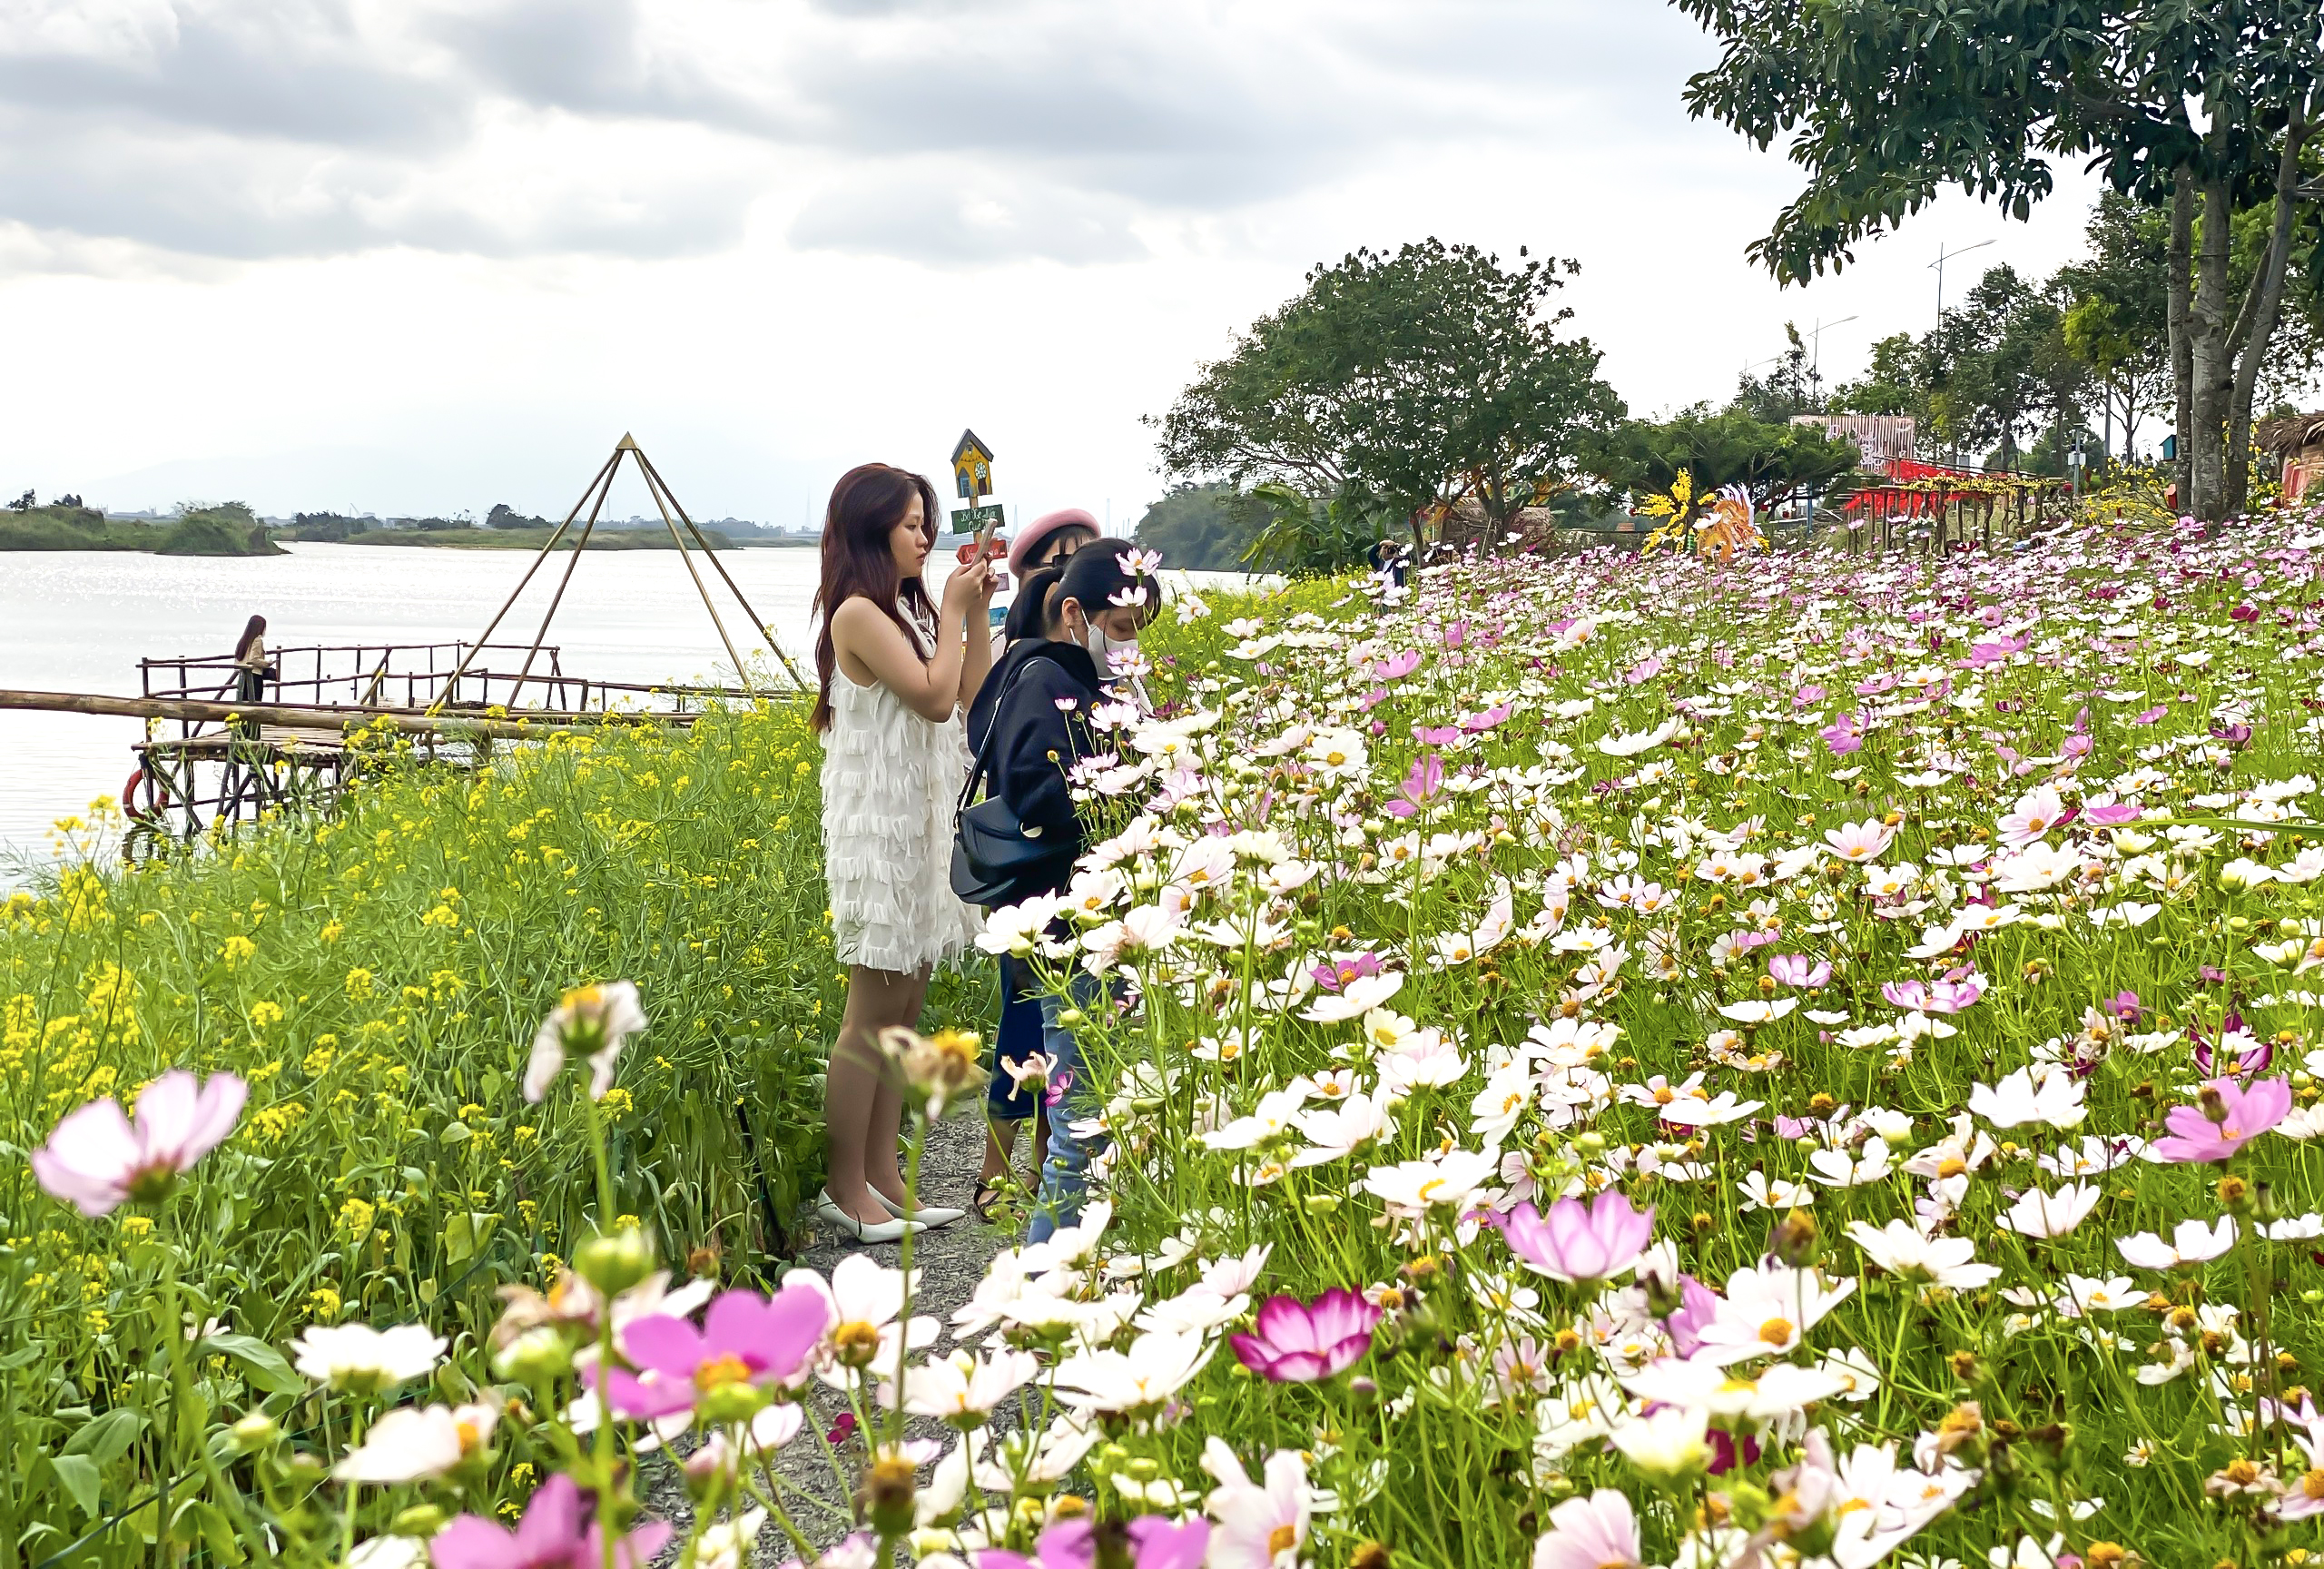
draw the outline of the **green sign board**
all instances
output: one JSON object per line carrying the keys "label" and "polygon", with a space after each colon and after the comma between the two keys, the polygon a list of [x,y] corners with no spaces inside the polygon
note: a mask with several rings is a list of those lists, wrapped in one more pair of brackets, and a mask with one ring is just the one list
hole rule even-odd
{"label": "green sign board", "polygon": [[999,528],[1004,522],[1002,504],[993,503],[965,508],[955,508],[950,514],[952,533],[970,534],[989,523]]}

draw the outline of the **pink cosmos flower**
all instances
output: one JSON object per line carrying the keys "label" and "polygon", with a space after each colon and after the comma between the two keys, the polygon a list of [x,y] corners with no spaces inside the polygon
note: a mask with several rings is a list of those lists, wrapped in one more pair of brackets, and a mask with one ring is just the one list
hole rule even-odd
{"label": "pink cosmos flower", "polygon": [[1834,972],[1827,961],[1812,961],[1806,955],[1786,953],[1771,954],[1767,964],[1769,977],[1779,984],[1801,988],[1817,988],[1828,983]]}
{"label": "pink cosmos flower", "polygon": [[1319,963],[1312,968],[1311,974],[1317,984],[1324,990],[1335,992],[1356,980],[1382,973],[1382,966],[1376,955],[1367,952],[1334,963]]}
{"label": "pink cosmos flower", "polygon": [[1384,680],[1393,680],[1410,674],[1418,667],[1423,656],[1421,651],[1416,648],[1399,652],[1375,663],[1374,671],[1377,677]]}
{"label": "pink cosmos flower", "polygon": [[2128,721],[2131,725],[2143,726],[2154,725],[2168,715],[2168,704],[2151,707],[2133,716]]}
{"label": "pink cosmos flower", "polygon": [[1654,1207],[1635,1210],[1625,1194],[1609,1188],[1586,1205],[1572,1197],[1557,1199],[1545,1216],[1527,1202],[1495,1221],[1511,1250],[1541,1274],[1564,1281],[1600,1280],[1617,1275],[1635,1263],[1651,1238]]}
{"label": "pink cosmos flower", "polygon": [[1459,739],[1461,733],[1457,725],[1439,726],[1416,725],[1413,730],[1413,737],[1424,745],[1440,746],[1449,745]]}
{"label": "pink cosmos flower", "polygon": [[[604,1536],[596,1524],[583,1529],[579,1488],[569,1475],[555,1475],[535,1493],[519,1525],[512,1532],[474,1513],[462,1515],[443,1528],[428,1544],[434,1569],[596,1569],[606,1562]],[[622,1569],[643,1569],[668,1539],[673,1528],[665,1522],[647,1522],[630,1531],[616,1545],[613,1561]]]}
{"label": "pink cosmos flower", "polygon": [[1908,1011],[1933,1013],[1957,1014],[1976,1003],[1982,997],[1982,987],[1974,981],[1942,980],[1929,985],[1915,980],[1884,982],[1881,996],[1895,1007]]}
{"label": "pink cosmos flower", "polygon": [[1573,1497],[1558,1505],[1549,1515],[1552,1529],[1538,1540],[1532,1558],[1532,1569],[1625,1569],[1640,1562],[1641,1548],[1636,1518],[1627,1495],[1615,1489],[1599,1489],[1589,1498]]}
{"label": "pink cosmos flower", "polygon": [[1863,745],[1863,732],[1857,715],[1843,714],[1831,725],[1820,729],[1819,734],[1835,755],[1846,755],[1860,750]]}
{"label": "pink cosmos flower", "polygon": [[1255,1333],[1230,1336],[1230,1344],[1241,1363],[1273,1382],[1313,1382],[1336,1375],[1361,1358],[1370,1347],[1374,1330],[1384,1314],[1354,1292],[1334,1288],[1307,1305],[1287,1296],[1272,1297],[1258,1311]]}
{"label": "pink cosmos flower", "polygon": [[1509,717],[1513,711],[1513,704],[1502,704],[1472,715],[1463,715],[1458,722],[1459,730],[1471,733],[1483,733],[1495,727]]}
{"label": "pink cosmos flower", "polygon": [[2085,821],[2095,826],[2118,826],[2135,821],[2142,815],[2143,809],[2140,804],[2124,803],[2087,805],[2083,814]]}
{"label": "pink cosmos flower", "polygon": [[[2240,1013],[2230,1010],[2221,1021],[2221,1037],[2215,1045],[2198,1023],[2190,1025],[2189,1036],[2192,1043],[2192,1057],[2200,1071],[2209,1075],[2223,1071],[2244,1078],[2270,1065],[2274,1055],[2273,1041],[2260,1041],[2252,1035]],[[2221,1058],[2231,1059],[2222,1065]]]}
{"label": "pink cosmos flower", "polygon": [[608,1375],[610,1406],[618,1416],[649,1419],[690,1409],[699,1399],[725,1386],[781,1381],[795,1375],[831,1323],[831,1305],[822,1292],[804,1284],[787,1286],[770,1300],[748,1289],[729,1289],[710,1303],[700,1331],[684,1318],[658,1314],[632,1322],[625,1332],[624,1347],[639,1373],[615,1369]]}
{"label": "pink cosmos flower", "polygon": [[1390,815],[1401,818],[1413,815],[1429,801],[1441,792],[1444,776],[1443,763],[1436,754],[1430,751],[1417,759],[1402,784],[1400,799],[1387,804],[1384,809]]}
{"label": "pink cosmos flower", "polygon": [[2292,1096],[2288,1079],[2257,1081],[2247,1090],[2227,1078],[2218,1078],[2204,1084],[2200,1105],[2174,1107],[2165,1119],[2171,1134],[2156,1140],[2152,1149],[2166,1161],[2175,1163],[2225,1161],[2246,1143],[2276,1126],[2290,1112]]}
{"label": "pink cosmos flower", "polygon": [[248,1093],[244,1081],[231,1072],[215,1073],[203,1082],[188,1071],[172,1070],[147,1084],[137,1097],[134,1126],[110,1096],[82,1106],[58,1122],[45,1147],[31,1154],[31,1164],[41,1187],[54,1198],[73,1203],[87,1218],[101,1218],[126,1200],[152,1201],[163,1196],[179,1175],[223,1140],[234,1127]]}
{"label": "pink cosmos flower", "polygon": [[[1198,1569],[1210,1541],[1211,1523],[1199,1517],[1177,1524],[1150,1514],[1130,1521],[1125,1528],[1132,1551],[1132,1569]],[[1090,1569],[1098,1558],[1096,1530],[1086,1517],[1061,1521],[1042,1533],[1031,1559],[1007,1550],[984,1550],[972,1554],[976,1569]]]}

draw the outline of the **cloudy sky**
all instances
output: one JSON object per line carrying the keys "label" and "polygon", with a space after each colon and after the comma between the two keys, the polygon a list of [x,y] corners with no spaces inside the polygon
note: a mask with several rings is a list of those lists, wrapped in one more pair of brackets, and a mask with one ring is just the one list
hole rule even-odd
{"label": "cloudy sky", "polygon": [[1655,0],[0,0],[0,489],[75,490],[118,509],[240,497],[265,510],[564,511],[615,438],[634,430],[693,512],[800,522],[844,467],[870,457],[937,469],[965,424],[994,446],[1002,498],[1029,508],[1082,504],[1127,524],[1165,485],[1142,425],[1244,324],[1295,291],[1311,263],[1427,235],[1580,260],[1567,301],[1636,412],[1728,394],[1741,366],[1780,351],[1784,321],[1850,321],[1822,334],[1826,374],[1852,374],[1873,337],[1932,321],[1937,247],[1999,241],[1948,274],[1948,290],[1991,260],[2043,271],[2076,252],[2088,184],[2072,173],[2030,225],[1953,198],[1814,289],[1778,291],[1742,253],[1797,184],[1789,165],[1683,112],[1680,87],[1713,54],[1695,26]]}

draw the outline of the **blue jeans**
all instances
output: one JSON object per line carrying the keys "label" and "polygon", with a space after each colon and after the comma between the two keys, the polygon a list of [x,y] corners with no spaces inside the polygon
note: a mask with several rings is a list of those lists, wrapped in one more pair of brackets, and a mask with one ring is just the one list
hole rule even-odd
{"label": "blue jeans", "polygon": [[1107,991],[1095,977],[1078,972],[1071,981],[1069,1001],[1045,995],[1040,1002],[1044,1031],[1044,1049],[1052,1060],[1050,1085],[1063,1087],[1060,1100],[1049,1109],[1048,1143],[1042,1162],[1039,1195],[1029,1219],[1027,1241],[1046,1242],[1059,1227],[1077,1224],[1080,1216],[1087,1188],[1087,1170],[1092,1153],[1073,1132],[1071,1123],[1077,1115],[1094,1115],[1104,1100],[1089,1084],[1075,1033],[1059,1024],[1059,1016],[1068,1007],[1088,1011],[1105,1001]]}

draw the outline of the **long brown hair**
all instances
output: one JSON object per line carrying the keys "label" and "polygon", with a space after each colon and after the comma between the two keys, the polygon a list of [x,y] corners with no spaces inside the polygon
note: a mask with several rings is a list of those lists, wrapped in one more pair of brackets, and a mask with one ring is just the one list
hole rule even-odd
{"label": "long brown hair", "polygon": [[832,715],[830,695],[837,662],[831,629],[832,614],[850,597],[863,597],[888,616],[926,657],[931,654],[925,629],[908,623],[899,601],[917,617],[934,618],[937,610],[921,577],[902,578],[889,538],[907,515],[911,497],[917,492],[922,503],[925,533],[932,544],[940,516],[938,496],[931,483],[922,476],[882,463],[868,463],[850,470],[837,481],[829,501],[821,542],[821,582],[812,610],[821,620],[814,653],[821,687],[811,722],[816,730],[828,729]]}
{"label": "long brown hair", "polygon": [[261,615],[253,615],[250,618],[235,647],[233,658],[238,661],[245,655],[253,641],[259,638],[264,632],[267,625],[264,617]]}

